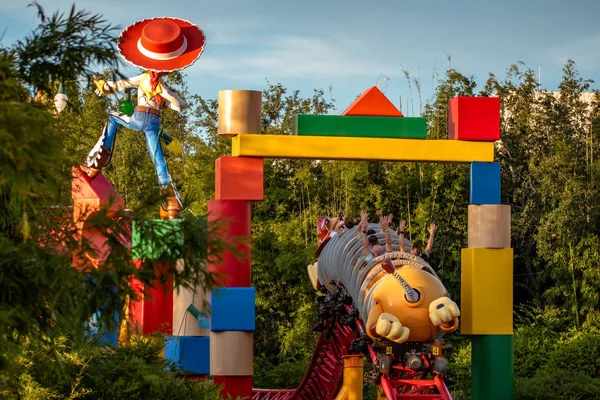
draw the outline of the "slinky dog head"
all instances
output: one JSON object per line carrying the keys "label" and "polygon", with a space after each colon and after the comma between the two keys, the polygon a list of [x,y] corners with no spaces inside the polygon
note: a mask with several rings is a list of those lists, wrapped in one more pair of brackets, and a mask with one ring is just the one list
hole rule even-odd
{"label": "slinky dog head", "polygon": [[418,267],[407,265],[396,268],[390,260],[384,260],[381,265],[385,272],[378,283],[373,286],[373,298],[382,308],[384,312],[394,315],[406,327],[410,329],[410,335],[408,341],[425,342],[430,341],[438,334],[438,328],[433,325],[429,316],[429,306],[431,302],[446,295],[446,290],[440,280],[429,272]]}

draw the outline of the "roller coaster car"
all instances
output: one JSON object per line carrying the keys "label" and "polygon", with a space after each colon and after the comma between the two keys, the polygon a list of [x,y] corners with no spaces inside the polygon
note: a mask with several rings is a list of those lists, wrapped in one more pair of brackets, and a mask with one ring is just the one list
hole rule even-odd
{"label": "roller coaster car", "polygon": [[[345,362],[350,354],[366,355],[373,365],[372,370],[366,373],[364,379],[377,386],[387,400],[407,399],[452,400],[445,384],[452,378],[446,367],[445,353],[451,348],[441,339],[444,335],[458,329],[459,308],[448,296],[443,284],[429,264],[413,254],[400,252],[399,237],[391,232],[392,251],[378,257],[365,257],[362,245],[354,230],[330,234],[337,221],[325,216],[317,221],[318,239],[317,262],[308,266],[308,273],[314,288],[319,293],[317,297],[319,322],[312,327],[320,334],[304,378],[295,389],[253,389],[252,400],[328,400],[347,395]],[[380,245],[385,245],[385,233],[378,232],[379,226],[374,224],[368,227],[374,229]],[[407,240],[403,247],[409,251],[413,245]],[[355,383],[360,377],[350,374],[350,380]]]}
{"label": "roller coaster car", "polygon": [[[368,355],[376,368],[365,379],[383,388],[386,393],[418,395],[437,393],[444,399],[449,398],[443,379],[448,376],[445,354],[450,348],[442,339],[445,334],[454,332],[458,328],[460,312],[456,303],[451,300],[443,284],[433,269],[422,259],[410,253],[400,252],[399,237],[392,233],[392,251],[377,257],[364,256],[362,244],[354,228],[341,234],[331,235],[330,229],[332,222],[328,217],[321,217],[318,222],[319,240],[318,261],[309,267],[309,275],[314,286],[327,294],[320,302],[321,331],[340,323],[357,328],[359,338],[350,345],[348,351]],[[379,225],[371,224],[369,228],[375,230],[380,245],[385,246],[385,233],[379,232]],[[409,251],[413,244],[406,240],[404,247]],[[354,326],[350,321],[353,316],[355,320]]]}

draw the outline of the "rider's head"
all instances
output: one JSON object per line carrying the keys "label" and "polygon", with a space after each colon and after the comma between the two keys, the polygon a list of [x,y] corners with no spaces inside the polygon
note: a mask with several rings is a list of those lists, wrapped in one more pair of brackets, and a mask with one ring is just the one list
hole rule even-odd
{"label": "rider's head", "polygon": [[419,255],[421,254],[421,250],[420,246],[416,243],[413,243],[412,247],[410,251],[410,253],[415,255]]}
{"label": "rider's head", "polygon": [[374,257],[378,257],[379,256],[383,253],[383,249],[381,245],[377,244],[378,245],[373,246],[372,252]]}
{"label": "rider's head", "polygon": [[368,239],[368,242],[370,246],[374,246],[378,244],[378,240],[376,236],[374,235],[370,235]]}

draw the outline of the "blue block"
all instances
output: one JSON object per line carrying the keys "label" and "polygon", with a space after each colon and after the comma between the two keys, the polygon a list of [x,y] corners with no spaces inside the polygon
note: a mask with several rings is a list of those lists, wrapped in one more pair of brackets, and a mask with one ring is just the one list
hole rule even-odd
{"label": "blue block", "polygon": [[211,330],[216,332],[223,331],[255,331],[255,288],[248,287],[240,288],[237,287],[233,288],[214,288],[211,295]]}
{"label": "blue block", "polygon": [[[104,307],[100,307],[100,309],[88,320],[84,336],[90,338],[97,340],[102,346],[108,346],[117,347],[120,331],[120,326],[119,311],[114,312],[111,330],[107,330],[108,327],[106,325],[102,331],[99,325],[99,319],[102,318],[104,311]],[[88,276],[89,280],[85,284],[92,285],[97,285],[96,280]],[[116,297],[117,290],[116,287],[112,287]]]}
{"label": "blue block", "polygon": [[206,375],[210,374],[210,338],[207,336],[202,337],[190,336],[165,336],[165,346],[164,355],[165,359],[171,360],[175,363],[183,370],[198,375]]}
{"label": "blue block", "polygon": [[470,196],[470,204],[476,205],[485,204],[500,204],[501,175],[500,168],[500,163],[471,162],[471,169]]}

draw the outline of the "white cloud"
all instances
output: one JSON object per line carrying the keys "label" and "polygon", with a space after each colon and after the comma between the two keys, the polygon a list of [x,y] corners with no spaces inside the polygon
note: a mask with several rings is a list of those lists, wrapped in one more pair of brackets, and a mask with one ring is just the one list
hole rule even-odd
{"label": "white cloud", "polygon": [[228,54],[220,48],[212,54],[209,49],[194,69],[210,73],[217,76],[229,76],[234,75],[238,78],[248,80],[263,79],[268,76],[270,79],[326,77],[343,77],[370,74],[388,73],[393,70],[398,70],[398,66],[381,59],[387,56],[380,53],[375,49],[368,47],[359,40],[355,40],[289,35],[281,35],[262,38],[257,38],[258,42],[248,44],[253,46],[247,51]]}

